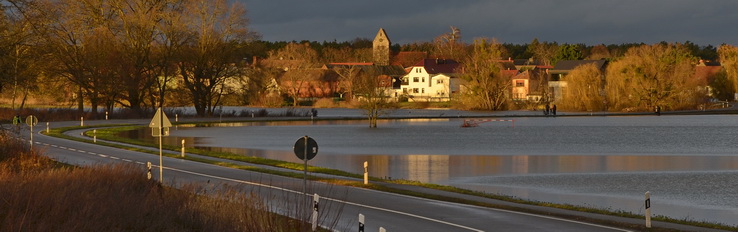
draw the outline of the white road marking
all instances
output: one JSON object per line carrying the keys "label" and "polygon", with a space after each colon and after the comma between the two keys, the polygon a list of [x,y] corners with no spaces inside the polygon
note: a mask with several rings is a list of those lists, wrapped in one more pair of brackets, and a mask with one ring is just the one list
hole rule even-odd
{"label": "white road marking", "polygon": [[[392,193],[382,192],[381,193],[429,201],[433,201],[448,204],[453,204],[490,210],[528,216],[578,224],[608,229],[626,232],[630,232],[632,231],[623,229],[606,226],[571,220],[547,216],[501,209],[492,208],[448,202],[410,196]],[[351,202],[327,197],[323,197],[322,199],[361,207],[403,215],[416,218],[439,223],[472,231],[483,232],[483,230],[473,228],[461,225],[409,213],[388,209]],[[190,171],[167,167],[163,167],[163,168],[184,173],[228,181],[273,189],[296,194],[303,194],[302,192],[279,187],[252,182],[205,174]],[[114,156],[110,156],[102,154],[97,154],[98,156],[144,165],[143,162],[128,160],[130,159],[122,159]],[[65,149],[82,153],[88,153],[94,155],[97,153],[92,152],[88,152],[71,148],[67,148],[62,146],[50,145],[52,147]],[[362,190],[381,192],[375,190],[367,189]],[[156,164],[151,166],[158,167]]]}

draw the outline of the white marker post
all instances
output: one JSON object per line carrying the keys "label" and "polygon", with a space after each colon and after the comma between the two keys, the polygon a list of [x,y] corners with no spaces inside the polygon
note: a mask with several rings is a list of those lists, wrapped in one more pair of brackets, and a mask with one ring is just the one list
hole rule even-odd
{"label": "white marker post", "polygon": [[35,116],[31,115],[26,118],[26,123],[30,128],[30,149],[34,148],[33,147],[33,140],[34,126],[38,123],[38,119]]}
{"label": "white marker post", "polygon": [[107,110],[105,113],[105,120],[108,120],[109,118],[109,113]]}
{"label": "white marker post", "polygon": [[182,146],[181,149],[181,157],[184,158],[185,156],[185,141],[183,138],[181,141]]}
{"label": "white marker post", "polygon": [[81,119],[80,123],[80,127],[83,127],[84,125],[84,117],[80,117],[80,121]]}
{"label": "white marker post", "polygon": [[379,232],[387,232],[385,231],[387,230],[382,227],[380,227],[379,230]]}
{"label": "white marker post", "polygon": [[645,212],[646,226],[647,228],[651,228],[651,210],[650,191],[647,191],[645,194]]}
{"label": "white marker post", "polygon": [[46,133],[49,134],[50,132],[49,126],[49,122],[47,122],[46,125]]}
{"label": "white marker post", "polygon": [[147,179],[150,180],[151,180],[152,176],[152,166],[151,162],[147,162]]}
{"label": "white marker post", "polygon": [[96,143],[96,129],[94,129],[93,132],[93,143]]}
{"label": "white marker post", "polygon": [[319,208],[319,200],[320,198],[318,194],[314,194],[313,210],[311,222],[312,224],[312,231],[316,231],[317,225],[318,214]]}
{"label": "white marker post", "polygon": [[364,164],[364,184],[367,185],[368,183],[368,161],[365,161]]}
{"label": "white marker post", "polygon": [[363,214],[359,214],[359,232],[364,232],[365,222],[365,216]]}

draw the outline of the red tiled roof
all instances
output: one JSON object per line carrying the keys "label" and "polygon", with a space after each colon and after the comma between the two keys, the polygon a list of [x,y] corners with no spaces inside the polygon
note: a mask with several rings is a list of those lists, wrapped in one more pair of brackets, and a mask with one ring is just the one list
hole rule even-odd
{"label": "red tiled roof", "polygon": [[698,79],[706,80],[707,82],[711,82],[714,78],[716,74],[720,72],[722,70],[722,66],[696,66],[695,68],[695,72],[694,76],[697,80]]}
{"label": "red tiled roof", "polygon": [[373,65],[373,63],[330,63],[330,65],[342,66],[345,65],[345,66],[352,65],[358,66],[359,65]]}
{"label": "red tiled roof", "polygon": [[391,65],[399,65],[404,67],[408,67],[411,66],[419,61],[428,57],[428,53],[427,52],[423,52],[403,51],[405,52],[400,52],[396,55],[392,57],[391,61]]}

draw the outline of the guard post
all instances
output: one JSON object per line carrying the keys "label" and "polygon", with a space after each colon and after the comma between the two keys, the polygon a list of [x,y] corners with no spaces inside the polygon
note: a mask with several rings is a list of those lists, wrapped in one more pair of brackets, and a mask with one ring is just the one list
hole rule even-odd
{"label": "guard post", "polygon": [[320,198],[318,194],[314,194],[313,201],[313,209],[311,221],[312,225],[312,231],[316,231],[318,223],[319,204],[319,200]]}
{"label": "guard post", "polygon": [[32,150],[33,146],[33,140],[34,126],[38,124],[38,120],[36,116],[31,115],[26,118],[26,123],[30,128],[30,147]]}
{"label": "guard post", "polygon": [[649,228],[651,228],[651,210],[650,191],[647,191],[645,194],[645,203],[644,201],[645,211],[646,227]]}
{"label": "guard post", "polygon": [[363,214],[359,214],[359,232],[364,232],[365,222],[365,218]]}
{"label": "guard post", "polygon": [[185,141],[183,138],[181,141],[182,146],[181,149],[181,157],[184,158],[185,156]]}
{"label": "guard post", "polygon": [[152,166],[151,162],[147,162],[147,179],[150,180],[151,180],[152,176]]}
{"label": "guard post", "polygon": [[364,184],[367,185],[368,183],[368,161],[365,161],[364,164]]}

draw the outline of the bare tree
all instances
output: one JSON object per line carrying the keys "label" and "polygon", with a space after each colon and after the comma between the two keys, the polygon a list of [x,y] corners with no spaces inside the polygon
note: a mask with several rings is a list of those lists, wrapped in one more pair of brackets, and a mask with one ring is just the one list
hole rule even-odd
{"label": "bare tree", "polygon": [[504,48],[496,40],[478,39],[474,41],[473,50],[462,65],[463,69],[462,80],[465,89],[462,92],[462,104],[471,109],[492,110],[499,110],[504,109],[507,98],[507,94],[511,86],[510,78],[502,75],[499,61],[504,52]]}
{"label": "bare tree", "polygon": [[378,118],[388,109],[394,105],[390,97],[392,86],[392,77],[383,74],[378,66],[371,66],[363,70],[357,77],[354,84],[354,91],[358,98],[359,105],[358,107],[363,110],[369,121],[369,128],[376,128]]}
{"label": "bare tree", "polygon": [[527,51],[532,54],[534,59],[538,60],[543,65],[553,65],[553,62],[558,51],[558,44],[554,42],[547,42],[545,41],[541,43],[536,37],[528,46]]}
{"label": "bare tree", "polygon": [[443,34],[435,38],[434,41],[435,48],[434,53],[435,56],[441,57],[449,59],[460,60],[465,56],[465,46],[461,39],[461,31],[457,27],[451,26],[450,28],[450,32]]}
{"label": "bare tree", "polygon": [[317,67],[318,56],[316,51],[311,48],[309,44],[305,43],[306,44],[289,43],[287,46],[275,52],[270,52],[270,58],[276,67],[277,66],[283,68],[285,72],[280,81],[280,85],[293,100],[293,107],[298,105],[300,96],[304,95],[310,82],[315,81],[318,77],[315,75],[319,73],[315,71]]}
{"label": "bare tree", "polygon": [[341,97],[349,99],[353,99],[355,82],[356,82],[358,77],[361,70],[360,66],[356,64],[346,64],[344,65],[338,65],[332,68],[339,76],[339,91],[343,96]]}
{"label": "bare tree", "polygon": [[226,0],[211,1],[207,0],[188,0],[183,14],[189,17],[184,21],[193,34],[193,38],[182,51],[179,55],[183,59],[179,64],[179,71],[185,86],[190,92],[197,114],[201,116],[213,114],[214,107],[219,105],[222,94],[225,89],[225,80],[241,75],[241,67],[236,66],[242,59],[237,52],[236,48],[238,43],[254,38],[255,34],[248,29],[248,21],[245,7],[238,3],[228,4]]}

